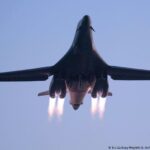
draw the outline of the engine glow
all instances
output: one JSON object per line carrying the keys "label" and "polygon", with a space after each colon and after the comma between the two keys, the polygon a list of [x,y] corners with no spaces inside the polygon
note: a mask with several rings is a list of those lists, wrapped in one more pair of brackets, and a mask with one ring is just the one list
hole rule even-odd
{"label": "engine glow", "polygon": [[91,98],[91,111],[92,115],[95,115],[97,113],[98,109],[97,105],[98,107],[98,98]]}
{"label": "engine glow", "polygon": [[64,103],[65,99],[63,98],[59,98],[58,96],[57,105],[57,109],[56,107],[57,113],[58,116],[62,116],[64,111]]}
{"label": "engine glow", "polygon": [[54,115],[56,106],[56,98],[53,98],[49,97],[49,101],[48,112],[49,117],[52,117]]}
{"label": "engine glow", "polygon": [[101,97],[99,98],[98,109],[101,120],[103,118],[105,110],[106,102],[106,97],[104,98]]}
{"label": "engine glow", "polygon": [[99,97],[95,98],[91,98],[91,112],[92,116],[96,115],[98,113],[101,119],[103,118],[105,110],[106,102],[106,96],[105,98]]}

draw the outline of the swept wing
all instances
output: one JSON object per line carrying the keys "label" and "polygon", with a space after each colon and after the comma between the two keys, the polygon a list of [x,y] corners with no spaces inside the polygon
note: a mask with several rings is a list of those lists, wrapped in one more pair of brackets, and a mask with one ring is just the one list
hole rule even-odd
{"label": "swept wing", "polygon": [[49,76],[53,74],[53,67],[41,67],[43,68],[38,68],[32,69],[22,70],[16,71],[6,72],[0,73],[0,81],[40,81],[47,80]]}
{"label": "swept wing", "polygon": [[138,69],[131,68],[121,67],[113,66],[109,66],[107,70],[107,74],[111,76],[112,79],[117,80],[150,80],[150,70]]}

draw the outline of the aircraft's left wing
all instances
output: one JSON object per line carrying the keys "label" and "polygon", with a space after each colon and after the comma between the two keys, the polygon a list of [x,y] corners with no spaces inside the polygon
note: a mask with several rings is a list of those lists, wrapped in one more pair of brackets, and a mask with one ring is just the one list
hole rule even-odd
{"label": "aircraft's left wing", "polygon": [[5,72],[0,73],[0,81],[40,81],[47,80],[49,76],[53,74],[53,66],[51,67],[45,67],[32,69],[22,70],[17,71]]}
{"label": "aircraft's left wing", "polygon": [[150,80],[150,70],[135,69],[131,68],[120,67],[114,66],[108,66],[107,73],[107,74],[111,76],[112,79],[117,80]]}

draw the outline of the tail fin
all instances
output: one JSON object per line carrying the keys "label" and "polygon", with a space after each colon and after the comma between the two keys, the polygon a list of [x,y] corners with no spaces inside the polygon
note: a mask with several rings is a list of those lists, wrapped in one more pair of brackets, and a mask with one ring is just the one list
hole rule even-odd
{"label": "tail fin", "polygon": [[38,96],[45,96],[49,95],[49,91],[46,91],[38,93]]}

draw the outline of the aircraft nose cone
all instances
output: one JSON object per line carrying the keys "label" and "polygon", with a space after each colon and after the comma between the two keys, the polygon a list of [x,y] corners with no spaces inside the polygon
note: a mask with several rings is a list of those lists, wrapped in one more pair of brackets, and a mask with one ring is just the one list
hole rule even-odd
{"label": "aircraft nose cone", "polygon": [[86,15],[83,17],[85,20],[89,20],[91,18],[87,15]]}
{"label": "aircraft nose cone", "polygon": [[90,17],[87,15],[86,14],[83,18],[84,22],[89,23],[90,21]]}
{"label": "aircraft nose cone", "polygon": [[79,108],[80,104],[73,104],[72,106],[74,110],[77,110]]}

